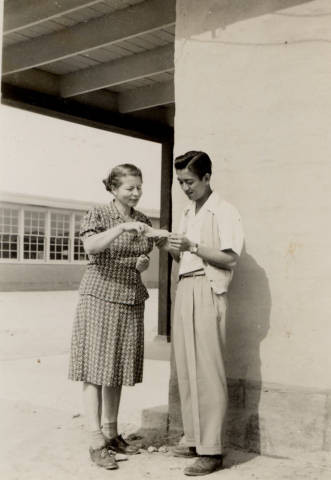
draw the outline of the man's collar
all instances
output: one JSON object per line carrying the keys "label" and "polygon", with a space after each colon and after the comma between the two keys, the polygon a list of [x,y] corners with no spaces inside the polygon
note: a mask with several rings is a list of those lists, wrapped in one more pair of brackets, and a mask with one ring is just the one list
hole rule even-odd
{"label": "man's collar", "polygon": [[[216,213],[217,209],[217,205],[218,206],[220,202],[220,198],[217,192],[213,191],[208,198],[202,207],[203,208],[208,210],[212,212],[212,213]],[[195,212],[195,206],[196,202],[194,201],[190,201],[190,202],[186,207],[184,211],[185,216],[186,215],[191,211]]]}

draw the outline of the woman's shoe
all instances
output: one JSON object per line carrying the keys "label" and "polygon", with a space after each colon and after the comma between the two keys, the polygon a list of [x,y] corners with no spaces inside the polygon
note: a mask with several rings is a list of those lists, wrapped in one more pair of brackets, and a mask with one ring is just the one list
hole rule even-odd
{"label": "woman's shoe", "polygon": [[108,440],[107,447],[108,448],[118,453],[129,455],[138,454],[139,452],[139,447],[132,445],[128,444],[123,438],[121,435],[117,435],[119,436],[113,438],[113,439]]}
{"label": "woman's shoe", "polygon": [[114,454],[108,451],[107,447],[103,445],[103,447],[95,449],[94,450],[91,446],[89,449],[90,457],[93,462],[98,466],[107,469],[111,470],[112,469],[118,469],[118,466],[116,462]]}

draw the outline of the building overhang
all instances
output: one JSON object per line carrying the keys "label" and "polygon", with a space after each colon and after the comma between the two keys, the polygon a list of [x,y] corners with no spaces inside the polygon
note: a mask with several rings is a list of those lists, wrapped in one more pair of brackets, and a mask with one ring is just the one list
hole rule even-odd
{"label": "building overhang", "polygon": [[52,0],[4,0],[2,83],[2,104],[22,108],[114,132],[163,143],[171,140],[173,133],[174,101],[174,68],[175,0],[97,0],[67,0],[63,2]]}

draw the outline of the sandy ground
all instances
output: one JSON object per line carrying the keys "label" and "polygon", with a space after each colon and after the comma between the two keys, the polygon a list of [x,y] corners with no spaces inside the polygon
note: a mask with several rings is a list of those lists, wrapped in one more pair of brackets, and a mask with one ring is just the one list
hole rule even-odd
{"label": "sandy ground", "polygon": [[[183,474],[183,469],[191,460],[173,458],[170,453],[143,453],[121,463],[118,471],[105,471],[94,466],[89,459],[81,397],[81,384],[67,381],[68,352],[72,320],[77,299],[77,292],[13,292],[0,294],[0,371],[1,379],[0,402],[1,447],[0,452],[0,480],[86,480],[105,479],[112,476],[122,480],[159,479],[166,480],[186,478]],[[290,458],[274,458],[236,451],[230,451],[226,453],[224,470],[211,474],[208,478],[264,480],[292,479],[331,480],[331,456],[324,452],[305,454]],[[141,426],[142,409],[168,404],[169,361],[146,358],[145,363],[144,381],[141,385],[123,389],[119,421],[121,430],[126,435],[138,431]],[[151,297],[146,306],[146,338],[149,343],[156,336],[157,307],[157,290],[151,290]],[[160,436],[157,443],[162,443]]]}

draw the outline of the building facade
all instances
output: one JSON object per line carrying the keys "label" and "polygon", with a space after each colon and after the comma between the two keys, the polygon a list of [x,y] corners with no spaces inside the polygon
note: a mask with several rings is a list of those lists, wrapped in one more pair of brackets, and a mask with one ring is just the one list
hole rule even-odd
{"label": "building facade", "polygon": [[[172,131],[158,108],[155,122],[148,108],[173,102],[173,89],[161,72],[174,72],[176,109],[174,155],[193,149],[205,150],[213,160],[212,187],[238,208],[242,216],[246,235],[246,245],[235,274],[230,293],[230,307],[227,324],[227,367],[230,391],[230,405],[227,438],[230,444],[270,455],[288,455],[292,449],[303,451],[331,450],[331,423],[330,286],[331,258],[328,252],[331,236],[328,220],[331,209],[331,138],[329,125],[331,113],[330,78],[331,19],[329,0],[253,0],[249,1],[201,0],[149,1],[132,8],[127,11],[127,30],[109,14],[100,35],[94,19],[83,23],[83,33],[75,28],[75,42],[58,41],[57,48],[47,48],[46,39],[61,39],[61,33],[42,35],[39,40],[6,47],[3,94],[7,104],[55,115],[97,127],[163,142],[162,214],[175,232],[186,200],[175,180],[170,195],[172,148]],[[75,245],[75,216],[84,210],[49,204],[50,212],[41,216],[36,213],[41,205],[32,203],[26,214],[4,211],[3,251],[5,256],[0,267],[7,284],[64,285],[70,276],[72,285],[77,284],[84,266]],[[92,52],[99,46],[130,40],[136,35],[154,34],[157,25],[154,20],[172,30],[161,34],[171,39],[165,49],[128,56],[126,64],[110,63],[104,76],[99,69],[95,76],[67,73],[76,66],[70,64],[62,79],[59,59],[68,59],[85,51]],[[168,323],[168,259],[161,256],[160,303]],[[180,412],[174,368],[170,388],[170,427],[179,420]],[[152,74],[162,85],[140,84],[128,94],[124,84],[133,85],[137,78],[136,64],[139,68],[139,80]],[[122,92],[102,92],[103,87],[117,86],[123,81]],[[66,97],[60,96],[62,84],[70,87]],[[176,286],[176,272],[174,268],[171,285],[174,293]],[[66,219],[70,226],[70,235],[64,235]],[[171,5],[170,15],[164,15],[164,5]],[[50,63],[51,69],[42,71],[37,67]],[[96,93],[102,94],[86,98],[81,92]],[[140,116],[127,116],[135,107]],[[88,104],[78,105],[69,95]],[[109,25],[118,27],[115,38]],[[175,44],[175,63],[172,59],[173,40]],[[69,275],[72,268],[78,278]],[[17,28],[22,28],[17,15]]]}
{"label": "building facade", "polygon": [[[175,156],[192,149],[207,151],[213,161],[212,186],[223,196],[237,207],[242,215],[246,236],[246,246],[236,271],[230,294],[230,309],[227,324],[227,367],[230,389],[230,403],[228,439],[231,443],[251,450],[281,455],[293,450],[331,450],[331,358],[330,351],[331,271],[328,250],[331,240],[331,230],[328,220],[331,209],[331,137],[330,133],[331,97],[330,93],[331,63],[326,60],[331,54],[331,22],[329,1],[275,1],[227,2],[220,0],[177,0],[175,55],[176,114],[175,119]],[[173,187],[173,229],[177,228],[180,212],[187,201],[175,181]]]}
{"label": "building facade", "polygon": [[[87,256],[84,251],[83,244],[79,237],[80,226],[84,215],[92,205],[87,203],[75,201],[8,193],[2,192],[0,196],[0,291],[25,290],[56,290],[77,289],[87,263]],[[145,283],[150,289],[158,286],[158,251],[154,249],[151,256],[150,268],[143,274]],[[159,223],[159,215],[157,211],[144,211],[151,219],[154,226],[158,229]]]}

